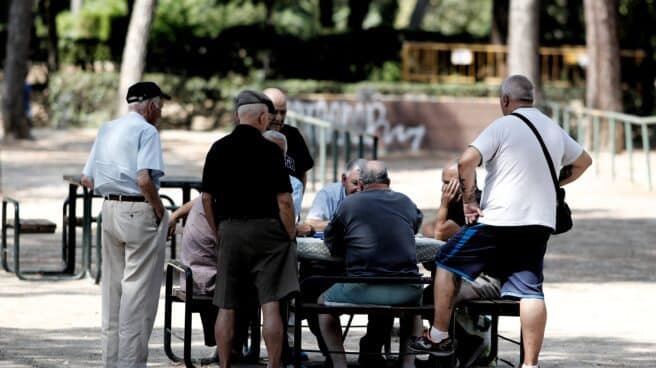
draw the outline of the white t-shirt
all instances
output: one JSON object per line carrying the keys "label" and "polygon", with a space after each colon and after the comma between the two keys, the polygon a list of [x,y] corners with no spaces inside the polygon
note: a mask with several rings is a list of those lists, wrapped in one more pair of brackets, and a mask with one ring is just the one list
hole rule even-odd
{"label": "white t-shirt", "polygon": [[[511,226],[540,225],[555,228],[556,195],[549,168],[538,140],[528,126],[516,116],[508,115],[493,121],[471,145],[479,151],[487,172],[481,202],[482,216],[478,221],[485,224],[497,226]],[[520,108],[514,111],[521,114],[534,124],[540,134],[549,152],[557,175],[562,166],[570,164],[581,155],[583,148],[562,129],[548,117],[535,108]]]}

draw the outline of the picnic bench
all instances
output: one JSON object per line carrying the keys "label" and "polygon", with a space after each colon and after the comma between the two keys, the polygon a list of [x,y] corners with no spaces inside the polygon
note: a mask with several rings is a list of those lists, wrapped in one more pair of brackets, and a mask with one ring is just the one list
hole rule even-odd
{"label": "picnic bench", "polygon": [[[20,241],[21,235],[30,234],[51,234],[55,232],[56,228],[56,224],[48,219],[20,218],[20,206],[19,201],[10,197],[4,197],[2,203],[2,233],[1,252],[2,266],[6,271],[15,273],[20,280],[28,280],[41,279],[48,276],[57,276],[62,274],[66,268],[59,270],[21,270],[20,263]],[[8,229],[13,229],[13,270],[8,266],[8,248],[7,237]],[[7,213],[8,205],[12,205],[14,210],[14,216],[12,221],[8,220]],[[62,261],[66,266],[66,260],[64,252],[62,255]],[[30,276],[31,275],[40,275],[40,277]]]}

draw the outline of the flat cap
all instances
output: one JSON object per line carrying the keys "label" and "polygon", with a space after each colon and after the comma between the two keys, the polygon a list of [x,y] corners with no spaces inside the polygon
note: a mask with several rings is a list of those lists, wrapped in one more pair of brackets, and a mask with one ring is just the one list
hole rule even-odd
{"label": "flat cap", "polygon": [[162,92],[160,88],[156,83],[147,81],[145,82],[140,82],[136,83],[129,87],[127,94],[126,99],[128,103],[139,102],[147,100],[156,97],[160,97],[169,100],[172,98],[170,96]]}
{"label": "flat cap", "polygon": [[241,106],[251,104],[264,104],[268,109],[269,113],[275,113],[275,109],[271,100],[267,96],[262,93],[256,91],[250,90],[244,90],[237,95],[234,100],[235,110]]}

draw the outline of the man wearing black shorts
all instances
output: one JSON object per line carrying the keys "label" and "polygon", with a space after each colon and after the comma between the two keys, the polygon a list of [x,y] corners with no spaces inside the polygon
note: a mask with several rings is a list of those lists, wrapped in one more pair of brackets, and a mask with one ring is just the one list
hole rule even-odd
{"label": "man wearing black shorts", "polygon": [[[524,76],[512,75],[503,82],[500,92],[500,105],[504,116],[491,123],[461,156],[458,167],[459,176],[463,192],[463,209],[467,225],[459,230],[440,250],[436,258],[437,272],[434,291],[435,317],[429,332],[411,343],[410,347],[416,351],[424,351],[436,356],[447,356],[453,353],[454,343],[448,332],[449,323],[462,276],[472,282],[482,271],[501,280],[501,297],[520,298],[520,318],[524,343],[524,354],[523,368],[537,367],[546,321],[546,310],[542,288],[543,276],[542,269],[547,242],[555,227],[556,211],[556,196],[549,168],[537,139],[529,127],[517,117],[509,115],[514,112],[523,115],[534,124],[544,141],[556,169],[572,164],[572,175],[560,181],[561,186],[577,179],[591,165],[591,157],[572,138],[553,121],[533,107],[534,85]],[[475,200],[475,167],[485,164],[487,174],[480,204]]]}
{"label": "man wearing black shorts", "polygon": [[243,91],[235,98],[239,123],[232,133],[216,142],[207,154],[202,180],[203,204],[209,225],[218,235],[217,279],[213,303],[219,307],[215,331],[221,367],[230,367],[230,356],[234,331],[235,309],[241,305],[240,295],[251,284],[255,284],[263,315],[262,333],[267,348],[270,367],[280,367],[283,336],[283,327],[280,312],[279,300],[298,290],[297,264],[295,237],[294,209],[291,194],[291,187],[282,152],[278,146],[262,137],[274,111],[272,101],[261,93],[253,91]]}

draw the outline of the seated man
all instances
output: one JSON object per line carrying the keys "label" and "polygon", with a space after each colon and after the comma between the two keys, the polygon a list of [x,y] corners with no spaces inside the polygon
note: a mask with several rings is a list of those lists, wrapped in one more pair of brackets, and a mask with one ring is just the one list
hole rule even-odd
{"label": "seated man", "polygon": [[[182,236],[181,262],[191,268],[193,276],[193,295],[213,295],[216,278],[216,236],[209,227],[201,200],[199,196],[183,205],[171,214],[168,227],[169,237],[175,236],[177,221],[183,217],[187,218]],[[214,327],[218,309],[212,305],[200,312],[206,346],[215,346]],[[180,286],[182,290],[186,291],[185,275],[180,273]]]}
{"label": "seated man", "polygon": [[[200,195],[185,204],[172,213],[169,220],[169,237],[175,236],[177,222],[186,216],[186,222],[182,234],[181,262],[191,268],[193,276],[193,295],[208,296],[213,296],[215,287],[217,270],[216,266],[217,252],[216,254],[217,241],[216,236],[210,228],[206,218],[205,212]],[[244,357],[240,347],[246,344],[248,336],[249,320],[246,313],[236,313],[236,334],[232,361],[240,361]],[[215,305],[211,304],[199,312],[203,328],[205,346],[216,346],[214,330],[218,309]],[[186,291],[185,274],[180,274],[180,284],[181,290]]]}
{"label": "seated man", "polygon": [[[416,255],[415,234],[418,230],[423,217],[421,212],[408,197],[389,188],[390,181],[384,164],[379,161],[368,161],[361,177],[362,192],[344,199],[325,231],[325,241],[332,254],[345,258],[347,276],[419,276]],[[394,305],[416,305],[420,304],[423,285],[394,284],[389,285],[348,284],[334,284],[319,299],[319,303],[340,303]],[[384,363],[384,358],[379,355],[382,347],[390,335],[393,319],[370,316],[367,333],[360,341],[361,354],[359,363],[364,366],[379,366]],[[330,351],[344,351],[341,339],[341,329],[338,317],[323,313],[319,318],[322,335]],[[334,368],[346,368],[346,362],[344,354],[331,353]],[[403,360],[403,367],[412,367],[414,363],[414,356],[408,355]]]}
{"label": "seated man", "polygon": [[367,161],[363,159],[355,159],[346,164],[345,171],[341,176],[341,182],[336,182],[328,185],[318,192],[307,215],[306,223],[312,226],[314,231],[323,231],[326,226],[332,218],[340,204],[347,196],[360,191],[359,181],[360,173],[364,168]]}

